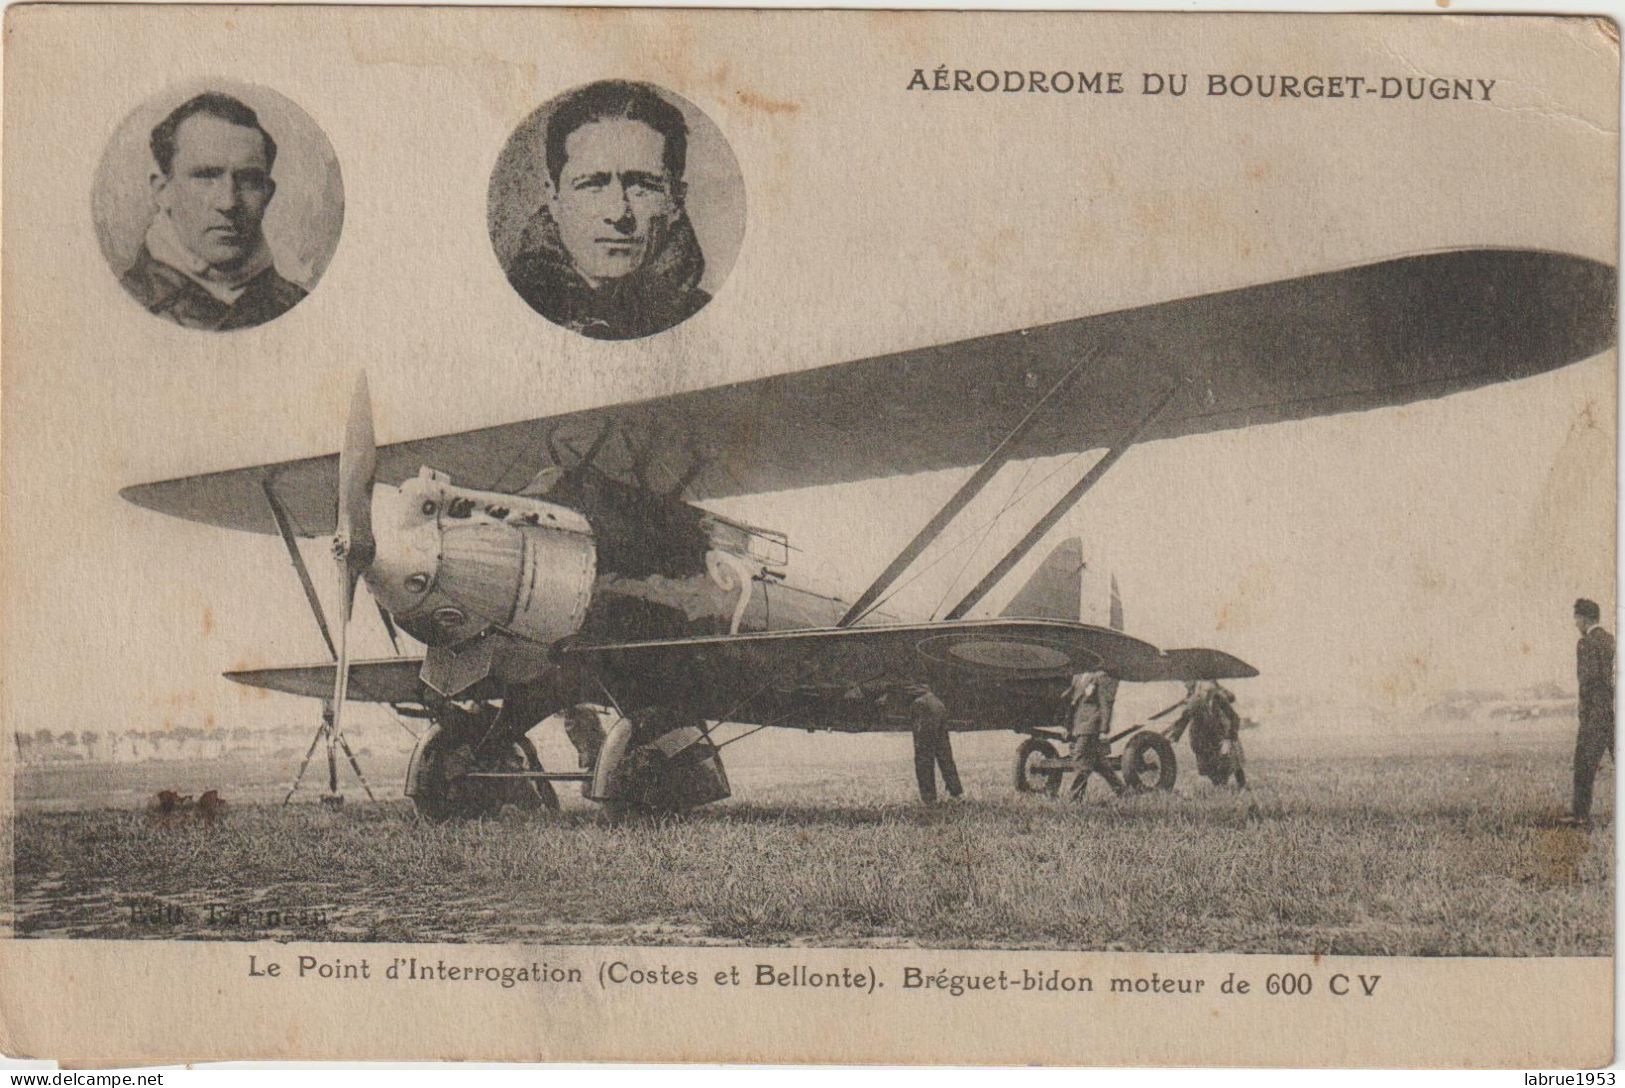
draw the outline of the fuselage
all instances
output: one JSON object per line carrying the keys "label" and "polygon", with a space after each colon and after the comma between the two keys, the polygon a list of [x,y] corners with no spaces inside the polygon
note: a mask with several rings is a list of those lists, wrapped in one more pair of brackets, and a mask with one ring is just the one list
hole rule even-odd
{"label": "fuselage", "polygon": [[370,590],[404,630],[430,647],[449,650],[490,639],[500,640],[515,680],[528,678],[564,638],[611,642],[831,626],[845,609],[843,601],[786,584],[783,567],[789,553],[784,535],[729,520],[670,496],[639,489],[594,473],[559,474],[518,495],[455,487],[447,477],[427,469],[399,486],[374,485],[372,514],[377,553],[364,574]]}
{"label": "fuselage", "polygon": [[[519,495],[460,488],[428,468],[399,486],[374,486],[372,517],[377,552],[364,575],[373,594],[404,630],[430,647],[422,674],[425,685],[448,700],[473,692],[514,705],[516,716],[534,721],[581,701],[602,702],[597,681],[560,662],[556,650],[575,641],[598,645],[834,627],[847,603],[785,582],[788,542],[783,535],[721,517],[669,495],[650,492],[589,471],[546,475]],[[911,678],[878,675],[858,687],[809,683],[781,693],[762,691],[749,707],[716,708],[756,712],[752,717],[833,730],[906,729],[923,682],[942,697],[956,729],[1006,729],[1051,723],[1059,711],[1059,685],[968,671],[949,654]],[[672,677],[621,677],[631,698],[657,701]]]}

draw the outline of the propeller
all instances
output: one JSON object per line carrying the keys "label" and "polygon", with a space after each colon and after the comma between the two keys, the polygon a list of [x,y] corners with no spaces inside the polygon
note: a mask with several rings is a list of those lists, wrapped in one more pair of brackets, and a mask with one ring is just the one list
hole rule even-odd
{"label": "propeller", "polygon": [[371,504],[377,457],[367,379],[364,371],[358,379],[350,406],[344,444],[339,455],[337,519],[333,548],[341,580],[338,650],[333,701],[332,736],[336,737],[349,682],[349,657],[348,636],[357,582],[374,558],[376,548],[371,519]]}

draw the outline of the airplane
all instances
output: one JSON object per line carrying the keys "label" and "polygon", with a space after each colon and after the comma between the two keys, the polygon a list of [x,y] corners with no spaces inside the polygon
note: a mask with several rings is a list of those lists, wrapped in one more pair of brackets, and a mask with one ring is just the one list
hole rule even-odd
{"label": "airplane", "polygon": [[[1044,739],[1067,714],[1064,692],[1075,673],[1103,669],[1124,682],[1249,677],[1256,669],[1226,652],[1200,648],[1165,650],[1113,628],[1082,623],[1065,597],[1064,557],[1052,556],[1000,616],[970,614],[1134,444],[1414,402],[1546,372],[1603,353],[1615,344],[1616,269],[1588,258],[1533,249],[1473,248],[1425,253],[746,381],[378,446],[363,372],[339,453],[132,485],[120,495],[142,507],[215,526],[282,537],[333,660],[326,663],[228,672],[234,682],[321,699],[331,794],[347,701],[379,702],[433,723],[412,754],[405,791],[431,821],[557,806],[554,782],[580,782],[585,797],[617,809],[683,809],[729,796],[716,725],[844,731],[912,731],[920,757],[922,706],[944,731],[1008,730],[1027,735],[1016,777],[1043,780],[1054,765]],[[851,603],[793,586],[787,536],[707,510],[709,500],[976,465],[964,485]],[[1024,538],[942,617],[908,621],[878,611],[901,576],[1005,463],[1096,450],[1105,451]],[[366,581],[398,656],[351,662],[348,647],[356,584]],[[335,640],[296,539],[332,535],[342,591]],[[561,713],[584,766],[564,771],[543,768],[528,732]],[[1172,751],[1160,734],[1139,730],[1119,759],[1125,768],[1171,784]],[[398,629],[426,646],[420,655],[399,652]]]}

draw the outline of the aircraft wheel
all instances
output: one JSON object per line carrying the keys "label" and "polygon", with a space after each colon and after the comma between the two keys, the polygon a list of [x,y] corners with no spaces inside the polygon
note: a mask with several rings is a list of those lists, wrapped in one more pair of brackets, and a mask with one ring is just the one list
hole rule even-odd
{"label": "aircraft wheel", "polygon": [[662,752],[649,745],[643,745],[627,753],[622,772],[627,796],[614,807],[623,814],[640,811],[653,813],[675,811],[679,806],[673,803],[666,780],[667,760]]}
{"label": "aircraft wheel", "polygon": [[550,782],[520,779],[483,779],[466,777],[474,770],[537,770],[541,765],[535,749],[528,738],[521,737],[498,759],[484,765],[475,759],[472,743],[443,733],[430,739],[420,756],[421,764],[412,798],[418,815],[432,822],[497,816],[507,804],[525,811],[558,810],[559,802]]}
{"label": "aircraft wheel", "polygon": [[466,745],[459,745],[447,733],[439,733],[428,738],[416,755],[415,766],[408,783],[408,791],[418,816],[430,822],[442,822],[452,819],[460,806],[460,779],[471,767]]}
{"label": "aircraft wheel", "polygon": [[730,791],[719,752],[703,731],[703,722],[677,711],[661,708],[653,708],[634,714],[636,745],[627,751],[616,773],[615,797],[607,801],[616,812],[676,813],[726,798]]}
{"label": "aircraft wheel", "polygon": [[1057,758],[1056,748],[1046,740],[1029,736],[1019,745],[1015,759],[1014,786],[1017,793],[1043,793],[1052,797],[1058,795],[1064,775],[1063,771],[1040,771],[1033,768],[1034,763],[1044,760],[1053,760]]}
{"label": "aircraft wheel", "polygon": [[1133,789],[1148,790],[1155,789],[1172,790],[1177,775],[1177,764],[1173,744],[1160,733],[1143,731],[1134,735],[1126,746],[1122,761],[1122,776],[1126,785]]}

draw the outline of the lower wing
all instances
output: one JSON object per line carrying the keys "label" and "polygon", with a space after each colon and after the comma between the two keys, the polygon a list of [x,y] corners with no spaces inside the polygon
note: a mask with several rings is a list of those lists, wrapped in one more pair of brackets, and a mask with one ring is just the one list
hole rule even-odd
{"label": "lower wing", "polygon": [[[951,722],[969,728],[1006,728],[1049,713],[1067,680],[1076,673],[1104,668],[1130,683],[1255,677],[1258,670],[1230,654],[1210,649],[1160,650],[1147,642],[1108,628],[1063,621],[1000,618],[959,622],[789,631],[567,647],[557,654],[561,664],[590,672],[625,710],[671,705],[708,720],[858,731],[906,727],[913,702],[928,690],[944,701]],[[348,691],[350,701],[399,705],[420,703],[421,657],[402,657],[353,662]],[[245,685],[313,698],[329,699],[334,689],[334,664],[328,663],[231,671],[226,678]],[[470,692],[468,697],[497,698],[503,692],[488,680],[489,689]]]}
{"label": "lower wing", "polygon": [[[423,659],[417,656],[351,662],[347,701],[395,704],[412,704],[420,701],[419,680]],[[228,679],[245,685],[313,698],[330,699],[334,693],[335,664],[329,663],[241,670],[224,673]]]}
{"label": "lower wing", "polygon": [[958,622],[790,631],[567,647],[557,657],[592,673],[625,711],[653,705],[674,706],[706,720],[858,731],[906,728],[916,701],[928,691],[942,701],[952,728],[1005,729],[1052,717],[1068,679],[1076,673],[1104,669],[1129,682],[1255,677],[1258,671],[1231,655],[1209,650],[1162,651],[1147,642],[1111,629],[1064,621],[999,618]]}

